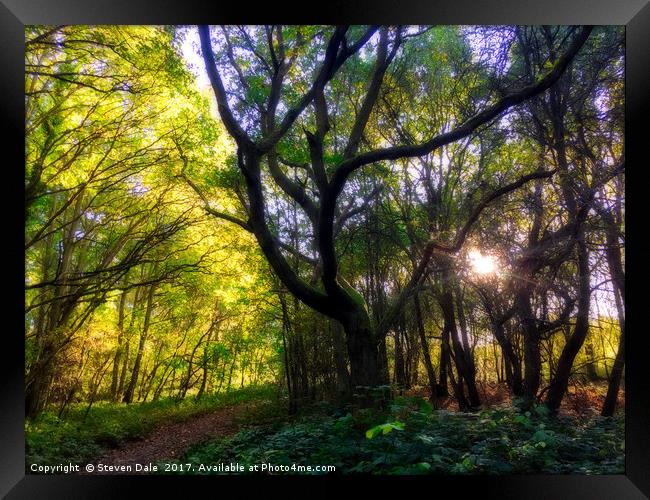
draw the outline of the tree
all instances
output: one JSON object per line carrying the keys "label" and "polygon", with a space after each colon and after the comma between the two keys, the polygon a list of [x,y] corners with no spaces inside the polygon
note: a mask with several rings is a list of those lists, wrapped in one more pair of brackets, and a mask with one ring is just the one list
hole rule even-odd
{"label": "tree", "polygon": [[[373,324],[364,300],[340,273],[334,231],[341,218],[337,216],[337,202],[352,174],[373,163],[423,156],[445,145],[466,137],[510,108],[550,88],[562,75],[589,35],[591,28],[577,29],[566,50],[548,72],[537,81],[505,95],[473,115],[448,126],[447,131],[431,136],[422,142],[373,148],[360,152],[365,132],[383,87],[389,67],[409,35],[401,28],[378,27],[360,28],[339,27],[315,33],[275,26],[254,28],[224,28],[218,40],[221,51],[219,61],[215,56],[209,27],[201,26],[199,30],[202,53],[223,123],[237,146],[237,164],[246,188],[245,220],[226,214],[214,214],[237,223],[252,232],[271,267],[288,290],[308,306],[340,322],[345,330],[353,386],[377,386],[381,381],[377,350],[378,340],[392,324],[424,274],[434,250],[453,253],[460,249],[472,225],[489,202],[534,178],[549,177],[549,172],[532,174],[484,199],[450,245],[430,240],[423,250],[421,259],[404,289],[393,299],[379,324]],[[266,187],[269,175],[289,198],[299,204],[310,224],[313,236],[308,248],[313,256],[305,256],[317,265],[320,287],[308,283],[290,267],[281,249],[286,248],[268,222],[269,202]],[[359,62],[370,49],[375,53],[374,63],[355,114],[349,123],[336,123],[337,113],[329,107],[339,97],[328,87],[348,61]],[[280,165],[285,150],[298,139],[294,125],[300,117],[309,155],[303,185],[291,179]],[[260,67],[264,76],[261,86],[246,69]],[[316,69],[303,59],[320,60]],[[225,74],[223,59],[227,59],[229,68]]]}

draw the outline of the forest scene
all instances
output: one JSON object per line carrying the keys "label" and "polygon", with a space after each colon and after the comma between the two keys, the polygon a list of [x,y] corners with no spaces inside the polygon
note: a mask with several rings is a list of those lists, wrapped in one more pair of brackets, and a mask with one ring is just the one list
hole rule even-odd
{"label": "forest scene", "polygon": [[625,460],[625,273],[624,26],[281,26],[49,26],[25,27],[25,392],[26,474],[68,473],[59,464],[84,474],[623,474]]}

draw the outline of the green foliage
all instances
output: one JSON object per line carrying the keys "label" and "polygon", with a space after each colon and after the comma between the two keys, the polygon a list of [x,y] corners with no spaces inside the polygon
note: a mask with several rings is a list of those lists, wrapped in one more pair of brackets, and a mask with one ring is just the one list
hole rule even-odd
{"label": "green foliage", "polygon": [[275,398],[275,388],[271,386],[249,387],[220,394],[206,396],[197,401],[193,398],[181,400],[168,398],[153,402],[137,403],[130,405],[114,403],[96,403],[86,415],[87,405],[81,404],[73,406],[64,418],[59,418],[55,412],[47,411],[25,424],[26,442],[26,464],[35,463],[49,463],[69,461],[73,463],[82,464],[103,454],[106,449],[117,447],[126,441],[140,439],[161,423],[179,422],[213,410],[250,401],[262,401]]}
{"label": "green foliage", "polygon": [[[350,413],[340,417],[324,416],[305,417],[295,422],[247,429],[232,437],[205,443],[192,448],[178,463],[212,463],[233,461],[245,466],[266,462],[276,465],[335,465],[337,473],[406,474],[468,474],[559,473],[615,474],[623,472],[624,457],[622,451],[624,437],[622,417],[612,420],[597,418],[581,421],[567,417],[552,417],[539,407],[524,413],[511,406],[482,411],[478,414],[432,411],[429,404],[418,398],[403,398],[395,401],[385,422],[362,430],[356,424],[358,418]],[[375,413],[375,418],[382,418],[381,414]],[[367,413],[361,418],[367,422]]]}
{"label": "green foliage", "polygon": [[393,430],[404,431],[405,425],[403,422],[395,421],[383,424],[377,425],[366,431],[365,435],[367,439],[371,439],[380,434],[385,435],[390,434]]}

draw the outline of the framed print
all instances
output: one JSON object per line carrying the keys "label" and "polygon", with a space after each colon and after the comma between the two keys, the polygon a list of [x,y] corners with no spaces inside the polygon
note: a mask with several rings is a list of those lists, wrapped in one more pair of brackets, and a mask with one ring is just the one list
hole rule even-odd
{"label": "framed print", "polygon": [[[247,496],[267,487],[329,494],[355,485],[399,493],[413,485],[435,494],[442,484],[461,495],[479,494],[497,498],[646,498],[650,493],[648,375],[644,367],[643,303],[645,283],[643,128],[648,116],[650,7],[645,0],[544,2],[335,2],[313,11],[165,2],[153,8],[144,2],[2,1],[3,132],[7,140],[8,203],[7,332],[4,344],[1,492],[9,498],[124,496],[160,487],[169,495],[183,494],[190,482]],[[631,199],[632,227],[626,224]]]}

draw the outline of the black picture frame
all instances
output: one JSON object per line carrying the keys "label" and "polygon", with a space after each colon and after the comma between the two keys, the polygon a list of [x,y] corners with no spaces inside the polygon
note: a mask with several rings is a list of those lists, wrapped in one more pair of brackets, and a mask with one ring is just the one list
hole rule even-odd
{"label": "black picture frame", "polygon": [[[153,486],[167,496],[182,497],[191,485],[207,487],[211,495],[224,494],[222,486],[227,485],[234,496],[267,494],[272,488],[286,496],[332,495],[332,488],[348,487],[360,482],[366,496],[370,487],[385,494],[410,492],[414,485],[430,496],[440,495],[445,489],[457,499],[470,494],[499,498],[633,499],[650,497],[650,375],[644,364],[650,352],[643,346],[648,331],[642,327],[648,278],[647,267],[650,245],[644,242],[644,195],[647,190],[643,177],[649,166],[643,149],[649,139],[644,126],[650,119],[650,0],[459,0],[432,1],[368,0],[322,2],[317,9],[305,3],[293,6],[268,3],[261,7],[247,3],[222,5],[214,1],[202,4],[195,0],[148,2],[144,0],[0,0],[0,124],[6,144],[0,157],[5,179],[9,173],[10,183],[3,186],[3,223],[12,230],[6,233],[3,248],[11,253],[1,268],[5,288],[0,373],[0,495],[13,499],[32,498],[121,498],[144,492],[151,496]],[[24,430],[24,374],[23,295],[17,292],[23,287],[24,231],[20,213],[24,179],[24,24],[258,24],[278,21],[311,24],[369,24],[613,24],[626,26],[626,151],[627,175],[626,200],[629,226],[626,235],[626,255],[629,289],[626,314],[628,325],[626,367],[626,474],[605,476],[561,475],[386,477],[224,477],[169,476],[123,477],[60,475],[53,476],[25,475]]]}

